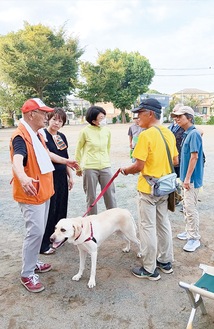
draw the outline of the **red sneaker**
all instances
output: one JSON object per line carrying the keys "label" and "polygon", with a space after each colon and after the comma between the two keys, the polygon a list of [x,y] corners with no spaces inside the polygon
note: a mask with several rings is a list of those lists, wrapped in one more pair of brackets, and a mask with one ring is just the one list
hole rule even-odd
{"label": "red sneaker", "polygon": [[36,264],[35,272],[43,273],[46,272],[50,271],[52,268],[53,267],[49,264],[38,261]]}
{"label": "red sneaker", "polygon": [[39,276],[35,274],[29,277],[21,277],[20,282],[21,280],[22,285],[29,291],[34,293],[43,291],[45,289],[41,282],[39,280]]}

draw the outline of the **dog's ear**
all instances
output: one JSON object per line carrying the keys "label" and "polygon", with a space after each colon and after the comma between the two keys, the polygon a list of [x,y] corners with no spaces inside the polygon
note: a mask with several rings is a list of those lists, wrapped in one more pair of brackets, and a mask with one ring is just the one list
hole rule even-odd
{"label": "dog's ear", "polygon": [[74,223],[76,224],[73,224],[74,234],[74,239],[77,239],[80,235],[82,231],[82,225],[78,223]]}

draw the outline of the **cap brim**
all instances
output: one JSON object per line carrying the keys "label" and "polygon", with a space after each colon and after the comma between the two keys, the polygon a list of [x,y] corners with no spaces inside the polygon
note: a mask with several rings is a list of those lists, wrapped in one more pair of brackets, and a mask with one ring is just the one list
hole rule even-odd
{"label": "cap brim", "polygon": [[53,112],[54,110],[54,109],[46,106],[44,107],[40,107],[39,110],[47,112]]}
{"label": "cap brim", "polygon": [[135,108],[131,111],[134,113],[136,113],[143,109],[143,107],[138,107],[136,108]]}
{"label": "cap brim", "polygon": [[183,115],[184,113],[182,111],[182,113],[178,111],[179,112],[173,113],[171,113],[171,117],[178,116],[179,115]]}

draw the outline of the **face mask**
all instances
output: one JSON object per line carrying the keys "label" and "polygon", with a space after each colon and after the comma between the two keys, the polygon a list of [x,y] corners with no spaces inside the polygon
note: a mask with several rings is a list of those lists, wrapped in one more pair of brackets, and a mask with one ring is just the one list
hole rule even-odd
{"label": "face mask", "polygon": [[107,123],[106,118],[105,118],[99,122],[99,126],[101,126],[101,127],[106,125]]}

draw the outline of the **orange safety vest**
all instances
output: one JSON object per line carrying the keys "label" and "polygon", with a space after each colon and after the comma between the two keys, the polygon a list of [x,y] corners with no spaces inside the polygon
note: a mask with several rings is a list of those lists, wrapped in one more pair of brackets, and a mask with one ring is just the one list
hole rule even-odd
{"label": "orange safety vest", "polygon": [[[52,172],[44,174],[42,174],[38,165],[35,153],[33,147],[32,140],[29,134],[24,125],[20,123],[18,127],[13,134],[11,138],[10,145],[10,151],[11,161],[13,161],[13,157],[14,153],[12,142],[15,137],[19,135],[23,138],[26,144],[27,152],[27,163],[24,169],[26,175],[40,181],[37,183],[33,183],[37,190],[37,196],[30,196],[26,195],[23,189],[19,180],[13,170],[13,181],[12,179],[13,187],[13,198],[18,202],[29,204],[41,204],[48,200],[54,193],[53,176]],[[39,136],[43,145],[46,148],[45,142],[42,135]]]}

